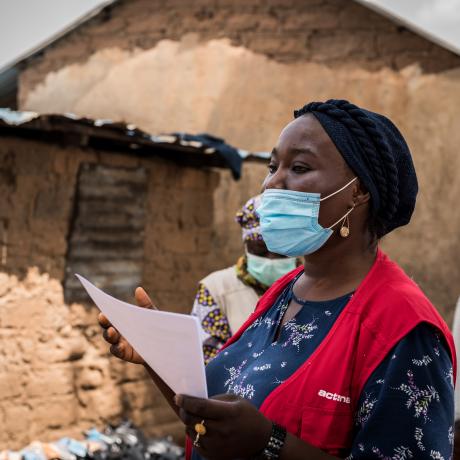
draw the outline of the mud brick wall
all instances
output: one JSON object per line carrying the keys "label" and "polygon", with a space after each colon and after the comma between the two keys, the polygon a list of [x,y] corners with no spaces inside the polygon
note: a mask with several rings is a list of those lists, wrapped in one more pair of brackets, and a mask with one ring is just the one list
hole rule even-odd
{"label": "mud brick wall", "polygon": [[85,61],[91,54],[106,48],[135,49],[150,49],[163,39],[179,40],[187,33],[197,33],[201,40],[220,38],[229,38],[233,45],[240,46],[282,62],[308,61],[333,66],[347,64],[375,70],[384,67],[400,69],[410,64],[419,63],[426,72],[437,72],[460,66],[460,57],[399,26],[393,22],[351,0],[212,0],[121,0],[117,4],[42,52],[40,56],[31,61],[21,75],[19,101],[25,101],[28,91],[44,80],[47,74],[72,63]]}
{"label": "mud brick wall", "polygon": [[141,367],[125,364],[109,356],[96,322],[97,310],[89,303],[65,303],[63,285],[72,222],[74,218],[78,172],[82,164],[98,165],[106,170],[144,170],[147,178],[143,251],[139,255],[139,263],[142,268],[142,283],[161,308],[183,312],[191,310],[197,279],[207,274],[213,253],[211,245],[212,197],[219,176],[214,172],[180,167],[176,164],[154,158],[141,160],[135,157],[69,148],[3,137],[0,146],[0,219],[5,229],[0,240],[3,256],[0,274],[0,448],[19,448],[34,439],[52,440],[64,435],[80,436],[83,429],[129,417],[151,434],[172,434],[181,440],[182,430],[175,417],[146,377]]}
{"label": "mud brick wall", "polygon": [[[412,225],[387,237],[383,244],[430,296],[449,322],[459,292],[458,235],[460,227],[458,167],[460,87],[460,58],[350,0],[195,0],[123,0],[62,39],[25,64],[20,76],[19,102],[21,108],[42,111],[73,112],[91,117],[123,119],[153,133],[173,131],[211,132],[244,149],[271,150],[283,125],[291,119],[292,109],[310,101],[339,96],[388,115],[397,122],[412,149],[420,183],[420,195]],[[144,282],[160,305],[185,311],[198,279],[210,271],[231,264],[242,251],[239,230],[233,219],[234,211],[251,195],[257,193],[266,171],[263,165],[245,165],[242,182],[234,183],[226,171],[217,175],[155,163],[157,174],[150,173],[148,207],[145,219]],[[48,147],[49,168],[32,156],[22,163],[22,173],[17,175],[17,160],[6,143],[1,144],[0,181],[0,243],[8,237],[7,282],[26,294],[32,285],[43,286],[62,280],[67,248],[68,224],[78,168],[81,161],[99,161],[135,167],[140,163],[132,159],[79,152],[63,156]],[[86,383],[72,394],[86,395],[78,398],[77,429],[106,417],[110,418],[130,409],[146,428],[168,427],[172,419],[168,411],[155,409],[159,397],[138,377],[105,377],[119,372],[115,361],[108,361],[103,348],[97,356],[110,371],[87,368],[90,376],[104,375],[101,386]],[[0,425],[5,422],[5,411],[17,407],[30,418],[14,430],[0,432],[0,445],[10,438],[17,445],[42,430],[48,437],[71,426],[68,422],[34,422],[31,408],[39,405],[26,403],[25,386],[13,377],[0,387],[9,397],[0,400]],[[94,350],[97,337],[93,311],[77,306],[62,308],[62,287],[55,283],[55,297],[42,310],[55,308],[81,329],[89,350]],[[27,334],[27,326],[5,328],[0,324],[0,331],[12,340],[11,370],[14,362],[23,362],[11,375],[27,372],[28,348],[21,344]],[[63,338],[69,367],[93,361],[88,351],[78,360],[80,339]],[[13,296],[14,287],[0,301],[18,305],[24,301]],[[119,392],[122,409],[107,396],[107,387]],[[39,266],[41,270],[26,277],[28,267]],[[20,155],[36,149],[30,142]],[[36,293],[28,307],[39,304]],[[23,423],[12,415],[7,422]],[[61,338],[53,332],[52,338],[61,344]],[[45,340],[53,350],[57,344]]]}
{"label": "mud brick wall", "polygon": [[[384,246],[421,286],[449,322],[459,293],[460,271],[457,252],[460,215],[455,199],[458,187],[452,175],[458,165],[456,120],[460,115],[460,58],[351,0],[247,0],[199,0],[190,2],[182,0],[121,0],[103,14],[63,38],[26,63],[20,77],[20,108],[42,112],[73,112],[84,116],[128,121],[152,133],[177,131],[210,133],[222,137],[232,144],[250,150],[272,150],[281,129],[292,117],[292,110],[311,100],[345,98],[365,107],[385,114],[397,123],[411,146],[419,177],[420,191],[417,208],[411,225],[385,239]],[[266,171],[263,165],[247,164],[244,169],[242,180],[235,184],[224,171],[214,197],[212,245],[218,255],[209,261],[209,268],[216,269],[232,264],[242,251],[239,228],[234,222],[234,212],[250,196],[258,192]],[[432,196],[443,196],[441,206]]]}

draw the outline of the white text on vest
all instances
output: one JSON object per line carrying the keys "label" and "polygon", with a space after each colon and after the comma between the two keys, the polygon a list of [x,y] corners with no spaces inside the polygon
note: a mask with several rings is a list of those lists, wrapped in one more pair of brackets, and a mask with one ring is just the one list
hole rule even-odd
{"label": "white text on vest", "polygon": [[318,394],[319,396],[327,399],[345,403],[350,404],[351,402],[350,397],[343,396],[335,393],[328,392],[324,390],[319,390]]}

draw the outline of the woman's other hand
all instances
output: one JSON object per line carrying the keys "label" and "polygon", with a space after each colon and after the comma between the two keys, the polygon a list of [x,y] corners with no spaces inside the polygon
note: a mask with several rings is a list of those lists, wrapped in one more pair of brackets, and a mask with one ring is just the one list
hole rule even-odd
{"label": "woman's other hand", "polygon": [[[137,364],[144,364],[144,360],[127,341],[112,325],[104,314],[100,312],[98,319],[100,326],[104,329],[103,336],[106,341],[111,344],[110,351],[112,354],[120,359]],[[157,309],[143,288],[139,287],[135,291],[135,297],[137,305],[140,307],[152,309]]]}
{"label": "woman's other hand", "polygon": [[206,428],[206,434],[199,437],[199,447],[194,446],[202,456],[208,459],[221,460],[239,458],[248,458],[258,454],[266,447],[271,434],[272,422],[268,419],[253,405],[248,401],[235,395],[226,394],[216,396],[210,399],[204,399],[181,395],[176,395],[175,402],[180,409],[179,416],[186,426],[186,430],[192,441],[196,438],[195,424],[203,422]]}

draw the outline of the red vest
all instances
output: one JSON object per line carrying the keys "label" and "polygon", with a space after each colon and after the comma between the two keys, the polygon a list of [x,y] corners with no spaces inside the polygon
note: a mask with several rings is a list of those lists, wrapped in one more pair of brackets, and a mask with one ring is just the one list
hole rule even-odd
{"label": "red vest", "polygon": [[[452,374],[456,377],[456,359],[453,339],[447,325],[417,285],[393,262],[379,249],[375,263],[320,345],[298,370],[267,396],[260,409],[265,416],[283,426],[290,432],[308,443],[336,456],[345,456],[351,447],[355,413],[361,393],[369,377],[396,344],[415,327],[422,322],[430,323],[441,332],[450,351],[454,369]],[[235,342],[252,323],[272,306],[277,298],[289,283],[304,267],[300,267],[276,281],[259,301],[254,312],[231,339],[225,344],[224,348]]]}

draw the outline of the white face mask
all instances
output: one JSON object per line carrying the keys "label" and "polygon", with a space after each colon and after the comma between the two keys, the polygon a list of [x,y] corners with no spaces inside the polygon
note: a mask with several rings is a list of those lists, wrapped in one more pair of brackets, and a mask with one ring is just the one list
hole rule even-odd
{"label": "white face mask", "polygon": [[282,258],[272,259],[255,255],[247,252],[247,270],[254,278],[266,286],[271,286],[276,280],[296,268],[296,258]]}

